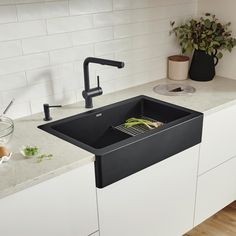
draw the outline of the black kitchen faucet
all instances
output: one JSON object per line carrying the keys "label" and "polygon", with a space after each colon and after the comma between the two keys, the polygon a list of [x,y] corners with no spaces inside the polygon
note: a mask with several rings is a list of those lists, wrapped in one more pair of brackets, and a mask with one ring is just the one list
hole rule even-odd
{"label": "black kitchen faucet", "polygon": [[125,62],[111,60],[99,58],[91,57],[87,57],[89,58],[86,58],[83,64],[84,74],[84,83],[85,89],[82,93],[83,98],[84,96],[85,102],[85,107],[87,108],[91,108],[93,107],[92,98],[97,96],[102,95],[103,92],[101,87],[100,86],[99,76],[97,76],[97,87],[93,88],[90,88],[89,71],[89,63],[94,63],[104,65],[113,66],[119,68],[123,68],[125,64],[123,63]]}

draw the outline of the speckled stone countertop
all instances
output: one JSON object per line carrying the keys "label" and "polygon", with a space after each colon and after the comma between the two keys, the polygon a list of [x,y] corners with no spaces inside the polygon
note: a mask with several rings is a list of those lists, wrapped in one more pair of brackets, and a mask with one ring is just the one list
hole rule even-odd
{"label": "speckled stone countertop", "polygon": [[[44,124],[42,112],[31,116],[15,120],[15,129],[14,134],[9,146],[14,153],[11,160],[7,163],[0,165],[0,198],[24,189],[51,178],[78,167],[85,164],[95,161],[94,155],[78,147],[64,141],[37,128],[38,125]],[[160,80],[150,83],[127,89],[110,94],[104,95],[94,98],[94,108],[96,108],[120,101],[129,98],[140,95],[145,95],[204,113],[205,116],[232,105],[236,103],[236,80],[217,77],[213,81],[207,82],[197,82],[189,80],[178,82],[172,81],[165,79]],[[159,95],[153,92],[153,87],[165,83],[170,83],[187,84],[196,88],[196,92],[192,95],[180,96],[167,96]],[[43,153],[53,154],[53,160],[45,160],[39,163],[34,158],[30,159],[25,159],[19,152],[19,148],[23,145],[36,145],[40,147]],[[52,110],[51,115],[54,121],[63,118],[87,111],[84,107],[84,102],[80,102],[75,104]]]}

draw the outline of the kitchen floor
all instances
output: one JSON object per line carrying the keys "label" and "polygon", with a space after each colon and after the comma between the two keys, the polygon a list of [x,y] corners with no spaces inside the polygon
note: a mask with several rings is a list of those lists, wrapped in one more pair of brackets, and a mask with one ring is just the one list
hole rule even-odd
{"label": "kitchen floor", "polygon": [[231,204],[223,209],[219,212],[198,226],[183,236],[232,236],[236,236],[236,201]]}

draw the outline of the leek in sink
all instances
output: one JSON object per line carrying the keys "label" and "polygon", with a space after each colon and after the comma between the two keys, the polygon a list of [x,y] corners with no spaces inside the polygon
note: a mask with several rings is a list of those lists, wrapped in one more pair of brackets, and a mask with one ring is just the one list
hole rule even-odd
{"label": "leek in sink", "polygon": [[127,119],[125,123],[125,127],[128,128],[138,125],[143,125],[150,129],[156,128],[160,127],[163,123],[156,121],[151,121],[146,119],[136,118],[130,118],[128,119]]}

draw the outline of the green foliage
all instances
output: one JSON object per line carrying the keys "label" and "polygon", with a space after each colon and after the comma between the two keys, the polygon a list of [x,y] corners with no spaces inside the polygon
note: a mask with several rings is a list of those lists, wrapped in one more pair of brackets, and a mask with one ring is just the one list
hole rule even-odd
{"label": "green foliage", "polygon": [[170,34],[174,33],[178,40],[182,50],[182,54],[188,51],[191,52],[196,49],[197,50],[201,50],[205,51],[208,55],[216,55],[219,59],[223,57],[223,53],[219,51],[226,50],[231,52],[234,46],[236,46],[236,39],[232,37],[232,32],[229,28],[231,24],[230,22],[225,24],[220,23],[216,16],[206,12],[205,16],[198,19],[191,19],[187,21],[179,26],[175,27],[175,22],[171,22],[172,31],[171,29]]}

